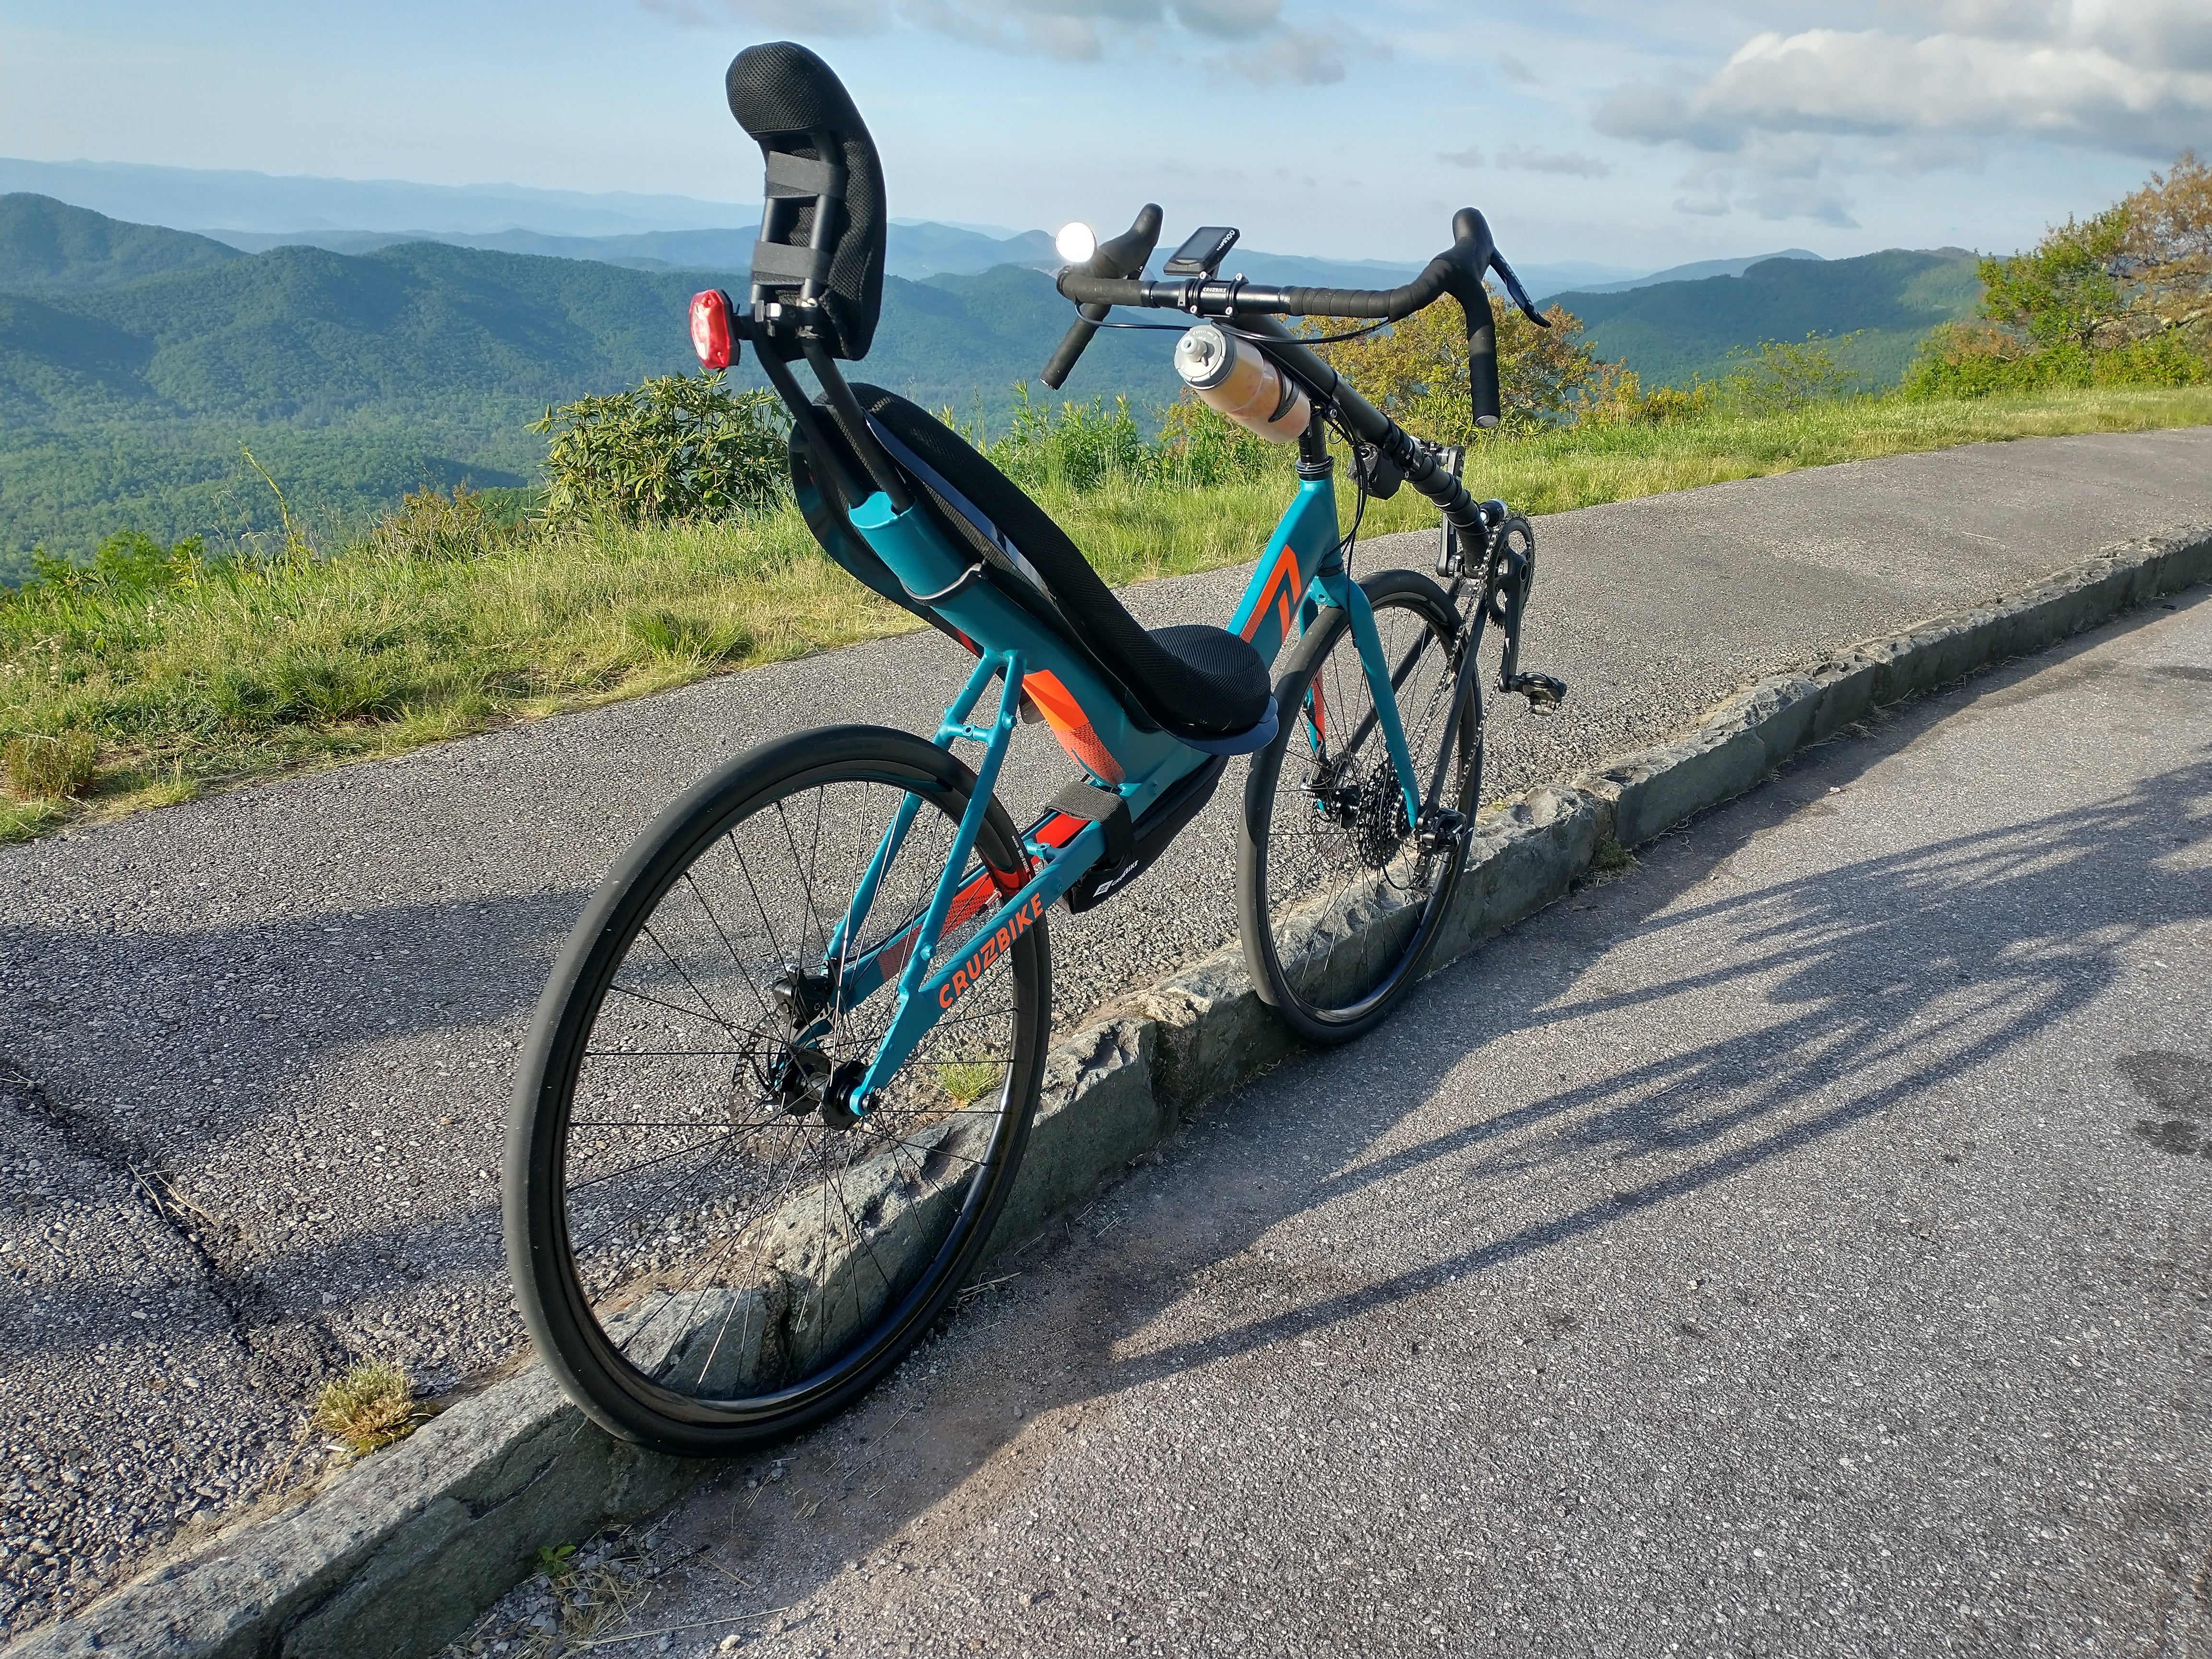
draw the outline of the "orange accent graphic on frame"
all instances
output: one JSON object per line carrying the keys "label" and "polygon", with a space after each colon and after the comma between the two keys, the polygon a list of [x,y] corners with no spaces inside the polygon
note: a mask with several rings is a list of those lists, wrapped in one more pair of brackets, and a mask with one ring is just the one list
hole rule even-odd
{"label": "orange accent graphic on frame", "polygon": [[1293,615],[1292,597],[1297,586],[1297,563],[1294,550],[1286,543],[1240,635],[1249,642],[1253,639],[1272,602],[1279,611],[1282,637],[1288,640]]}
{"label": "orange accent graphic on frame", "polygon": [[1041,671],[1025,673],[1022,684],[1066,751],[1096,776],[1109,784],[1120,784],[1125,774],[1097,737],[1079,702],[1053,673]]}

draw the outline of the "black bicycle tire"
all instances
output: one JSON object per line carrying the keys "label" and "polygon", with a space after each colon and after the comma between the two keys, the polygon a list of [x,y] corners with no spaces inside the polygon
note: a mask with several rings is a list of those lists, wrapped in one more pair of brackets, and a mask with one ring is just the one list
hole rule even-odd
{"label": "black bicycle tire", "polygon": [[[616,966],[658,902],[703,848],[795,779],[830,780],[865,763],[878,769],[871,777],[934,791],[954,821],[972,795],[975,775],[959,758],[913,734],[881,727],[842,726],[797,733],[755,748],[720,767],[661,812],[600,883],[550,975],[523,1049],[509,1114],[502,1179],[503,1231],[518,1305],[537,1352],[568,1398],[611,1435],[678,1455],[723,1456],[791,1435],[842,1409],[872,1387],[937,1321],[985,1248],[1018,1172],[1040,1095],[1050,1022],[1049,946],[1042,915],[1006,952],[1015,986],[1016,1042],[1008,1080],[1012,1093],[978,1177],[947,1239],[915,1289],[823,1375],[770,1404],[743,1411],[722,1408],[659,1388],[622,1361],[591,1309],[568,1244],[564,1182],[566,1118],[582,1047]],[[988,805],[977,850],[993,869],[1019,869],[1018,832],[995,797]]]}
{"label": "black bicycle tire", "polygon": [[[1272,925],[1266,866],[1279,779],[1288,745],[1303,725],[1294,713],[1303,707],[1308,684],[1351,624],[1346,612],[1332,609],[1293,647],[1274,690],[1281,726],[1272,744],[1255,756],[1248,777],[1240,832],[1237,876],[1240,935],[1248,969],[1262,1002],[1301,1039],[1324,1047],[1351,1042],[1375,1029],[1419,975],[1449,908],[1465,858],[1464,839],[1451,851],[1413,938],[1382,985],[1346,1009],[1317,1008],[1288,982]],[[1361,580],[1370,605],[1379,611],[1395,604],[1408,604],[1448,638],[1457,635],[1460,621],[1446,594],[1431,579],[1416,571],[1387,569]],[[1471,675],[1459,714],[1468,764],[1458,806],[1472,818],[1480,782],[1482,724],[1480,684]]]}

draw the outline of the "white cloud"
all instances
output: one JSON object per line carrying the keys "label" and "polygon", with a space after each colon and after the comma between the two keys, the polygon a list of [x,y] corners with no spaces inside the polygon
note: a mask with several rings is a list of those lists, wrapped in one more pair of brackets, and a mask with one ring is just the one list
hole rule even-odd
{"label": "white cloud", "polygon": [[1501,168],[1595,179],[1606,177],[1612,171],[1609,164],[1599,159],[1577,151],[1558,151],[1514,146],[1499,151],[1497,163]]}
{"label": "white cloud", "polygon": [[1333,84],[1345,79],[1352,58],[1388,57],[1388,49],[1358,35],[1285,28],[1259,44],[1241,44],[1207,60],[1215,71],[1263,85],[1285,82],[1307,85]]}
{"label": "white cloud", "polygon": [[1594,121],[1600,132],[1649,144],[1679,144],[1713,159],[1690,175],[1679,211],[1708,215],[1737,206],[1768,218],[1806,217],[1840,228],[1856,223],[1835,173],[1867,167],[1907,177],[1948,168],[1980,168],[1989,149],[2039,142],[2164,160],[2212,135],[2212,0],[1857,0],[1848,20],[1877,25],[1756,33],[1701,81],[1624,83],[1601,102]]}
{"label": "white cloud", "polygon": [[1856,228],[1860,222],[1850,213],[1850,199],[1837,185],[1820,179],[1783,178],[1756,179],[1736,198],[1763,219],[1808,218],[1837,228]]}
{"label": "white cloud", "polygon": [[1317,33],[1290,26],[1283,15],[1283,0],[640,0],[644,6],[688,23],[706,23],[711,10],[765,28],[825,35],[876,34],[904,24],[1005,52],[1080,62],[1104,59],[1118,49],[1173,51],[1177,40],[1218,43],[1226,46],[1200,59],[1216,72],[1261,83],[1327,84],[1342,80],[1354,58],[1388,56],[1387,50],[1352,30]]}
{"label": "white cloud", "polygon": [[1510,53],[1499,53],[1497,61],[1501,70],[1508,79],[1520,84],[1531,85],[1538,83],[1539,77],[1519,58]]}
{"label": "white cloud", "polygon": [[1753,36],[1703,82],[1685,89],[1632,83],[1614,90],[1596,113],[1601,131],[1648,142],[1678,142],[1714,153],[1736,150],[1755,131],[1891,137],[1921,135],[2049,139],[2162,159],[2203,138],[2212,124],[2212,5],[2157,0],[1943,0],[1914,10],[1921,30],[1814,28],[1790,34],[1770,31]]}
{"label": "white cloud", "polygon": [[1480,168],[1485,163],[1484,153],[1478,148],[1471,146],[1462,150],[1437,153],[1436,160],[1447,164],[1469,169]]}

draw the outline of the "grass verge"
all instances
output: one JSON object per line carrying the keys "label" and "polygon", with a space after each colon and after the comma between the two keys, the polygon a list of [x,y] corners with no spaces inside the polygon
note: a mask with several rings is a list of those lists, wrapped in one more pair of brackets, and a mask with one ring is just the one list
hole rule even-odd
{"label": "grass verge", "polygon": [[[912,617],[870,594],[820,555],[794,510],[745,520],[641,530],[611,526],[530,532],[460,556],[400,552],[373,538],[328,558],[191,566],[155,586],[40,584],[0,597],[0,741],[24,743],[0,810],[0,839],[15,840],[274,775],[409,749],[503,723],[609,702],[913,628]],[[1967,402],[1844,401],[1765,417],[1714,416],[1660,425],[1583,427],[1485,443],[1468,463],[1471,485],[1540,514],[1818,465],[1999,439],[2212,424],[2212,388],[2168,391],[2091,391]],[[1214,568],[1254,558],[1288,494],[1288,458],[1282,477],[1196,489],[1157,486],[1042,490],[1041,498],[1114,584]],[[1433,526],[1434,511],[1409,489],[1369,508],[1364,535]]]}

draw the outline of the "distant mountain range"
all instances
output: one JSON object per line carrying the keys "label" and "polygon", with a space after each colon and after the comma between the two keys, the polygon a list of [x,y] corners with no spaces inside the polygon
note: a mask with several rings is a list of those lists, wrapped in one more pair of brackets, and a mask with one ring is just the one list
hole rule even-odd
{"label": "distant mountain range", "polygon": [[362,227],[403,228],[421,234],[465,234],[525,227],[558,235],[598,236],[730,226],[758,217],[758,208],[678,196],[551,191],[507,185],[446,186],[395,180],[362,180],[107,162],[51,162],[0,157],[0,193],[27,192],[45,195],[122,220],[180,228],[219,227],[241,232],[295,233]]}
{"label": "distant mountain range", "polygon": [[1791,253],[1751,264],[1739,275],[1717,275],[1623,289],[1568,291],[1553,297],[1583,322],[1588,340],[1601,358],[1626,361],[1648,385],[1686,383],[1694,378],[1717,379],[1735,366],[1730,352],[1765,340],[1800,341],[1810,334],[1857,337],[1833,349],[1838,362],[1875,387],[1891,386],[1899,380],[1919,341],[1937,324],[1972,315],[1980,296],[1977,257],[1960,249],[1925,252],[1892,250],[1850,258],[1827,261]]}
{"label": "distant mountain range", "polygon": [[[40,194],[126,222],[192,230],[246,252],[300,244],[356,255],[416,240],[503,252],[603,260],[639,268],[741,271],[748,268],[759,206],[680,197],[554,191],[505,185],[443,186],[117,163],[50,162],[0,157],[0,191]],[[889,232],[888,273],[918,280],[941,274],[976,273],[1008,263],[1052,271],[1060,264],[1047,233],[894,219]],[[1334,286],[1394,286],[1419,270],[1419,262],[1337,260],[1238,248],[1230,264],[1256,281]],[[1516,267],[1535,290],[1603,283],[1629,273],[1588,262],[1572,261]]]}
{"label": "distant mountain range", "polygon": [[[249,444],[294,498],[345,516],[376,508],[422,483],[518,486],[535,479],[545,444],[525,428],[548,404],[695,368],[685,325],[689,295],[727,271],[652,270],[412,241],[355,256],[291,245],[251,256],[191,234],[115,221],[39,196],[0,196],[0,575],[20,571],[29,545],[78,550],[117,527],[165,535],[265,527],[274,502],[240,465],[240,445]],[[1043,273],[1005,264],[986,272],[887,280],[877,347],[858,374],[920,402],[1002,426],[1016,381],[1033,381],[1070,316]],[[1076,397],[1128,393],[1143,406],[1171,394],[1170,336],[1115,330],[1096,339],[1067,388]]]}
{"label": "distant mountain range", "polygon": [[1753,266],[1771,259],[1820,260],[1823,256],[1805,249],[1788,249],[1771,253],[1735,258],[1704,260],[1671,267],[1641,276],[1611,282],[1571,282],[1561,289],[1585,295],[1617,293],[1666,283],[1740,276]]}
{"label": "distant mountain range", "polygon": [[[422,483],[516,486],[536,477],[544,442],[524,428],[548,404],[692,367],[684,320],[689,295],[710,283],[737,286],[752,234],[707,228],[576,238],[527,231],[416,240],[347,253],[291,241],[252,254],[205,235],[119,220],[32,193],[0,196],[0,578],[19,571],[32,544],[77,550],[118,527],[174,535],[266,527],[274,502],[240,462],[246,444],[293,497],[343,518],[374,510]],[[1972,257],[1946,250],[1825,261],[1790,254],[1753,264],[1741,275],[1562,293],[1602,355],[1626,357],[1650,384],[1725,371],[1731,346],[1863,329],[1850,361],[1876,379],[1893,380],[1925,328],[1973,304]],[[908,259],[957,264],[996,251],[991,268],[888,277],[877,346],[858,376],[998,428],[1021,380],[1032,382],[1070,316],[1035,257],[1041,234],[1002,238],[969,227],[901,226]],[[1066,390],[1077,398],[1123,394],[1148,407],[1173,393],[1168,334],[1115,330],[1096,339]],[[1308,260],[1238,252],[1230,264],[1264,280],[1378,286],[1403,280],[1415,267]]]}

